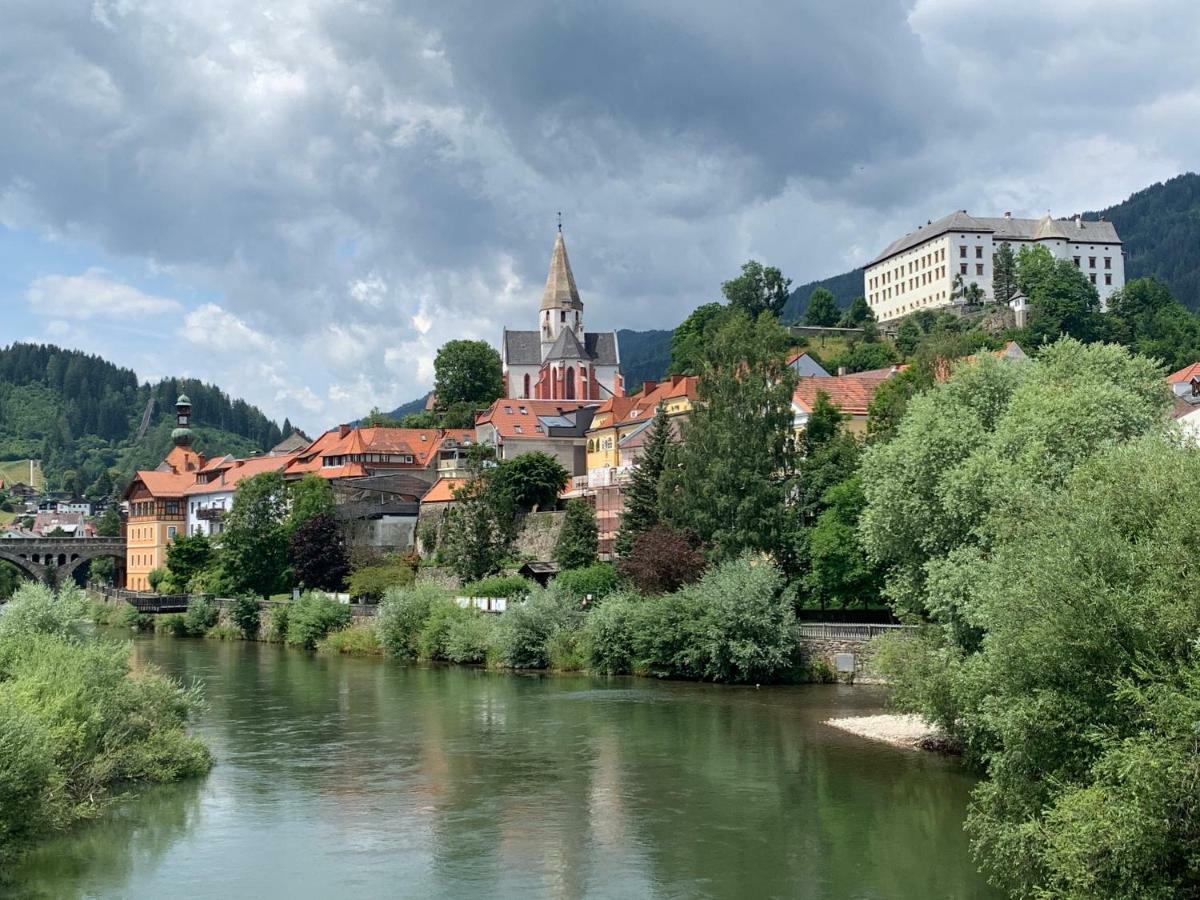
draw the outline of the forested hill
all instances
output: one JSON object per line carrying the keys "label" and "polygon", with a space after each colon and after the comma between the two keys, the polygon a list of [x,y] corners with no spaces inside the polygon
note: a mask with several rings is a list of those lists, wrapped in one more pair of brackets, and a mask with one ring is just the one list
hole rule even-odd
{"label": "forested hill", "polygon": [[[174,426],[174,402],[181,392],[191,399],[198,449],[208,454],[231,452],[244,453],[268,449],[282,438],[281,428],[256,408],[241,400],[234,400],[217,387],[191,379],[165,379],[153,385],[139,384],[135,373],[93,355],[54,346],[17,343],[0,349],[0,459],[39,458],[51,488],[100,493],[110,480],[119,483],[135,469],[155,466],[170,448],[170,432]],[[141,440],[136,439],[150,398],[154,400],[152,417]]]}

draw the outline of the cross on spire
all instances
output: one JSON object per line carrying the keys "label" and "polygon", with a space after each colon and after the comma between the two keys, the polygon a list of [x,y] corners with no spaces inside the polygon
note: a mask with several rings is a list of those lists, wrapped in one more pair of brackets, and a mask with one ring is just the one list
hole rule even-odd
{"label": "cross on spire", "polygon": [[558,211],[557,216],[557,228],[558,232],[562,233],[562,215],[561,211]]}

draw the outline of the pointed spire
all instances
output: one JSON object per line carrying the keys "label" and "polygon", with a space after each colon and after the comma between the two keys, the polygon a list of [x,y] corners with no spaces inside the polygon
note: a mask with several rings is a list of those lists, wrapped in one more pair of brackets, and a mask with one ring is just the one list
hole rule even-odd
{"label": "pointed spire", "polygon": [[555,242],[541,305],[541,310],[567,308],[582,310],[583,306],[571,270],[560,225]]}

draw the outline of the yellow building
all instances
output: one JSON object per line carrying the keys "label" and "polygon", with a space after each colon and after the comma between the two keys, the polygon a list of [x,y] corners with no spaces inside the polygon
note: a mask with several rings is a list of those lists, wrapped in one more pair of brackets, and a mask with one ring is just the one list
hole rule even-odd
{"label": "yellow building", "polygon": [[189,428],[190,402],[184,394],[176,401],[177,425],[172,434],[175,446],[155,470],[138,471],[123,496],[129,505],[129,514],[126,524],[126,587],[132,590],[150,591],[149,573],[165,566],[167,548],[178,534],[186,533],[186,506],[185,491],[195,483],[196,473],[204,466],[205,458],[191,449],[192,433]]}
{"label": "yellow building", "polygon": [[587,433],[587,465],[589,486],[596,487],[612,484],[628,471],[638,453],[623,452],[623,443],[645,428],[647,423],[653,419],[660,404],[671,417],[687,414],[692,410],[697,398],[697,378],[693,376],[673,376],[661,383],[648,381],[638,393],[627,397],[612,398],[600,406],[593,418],[591,429]]}

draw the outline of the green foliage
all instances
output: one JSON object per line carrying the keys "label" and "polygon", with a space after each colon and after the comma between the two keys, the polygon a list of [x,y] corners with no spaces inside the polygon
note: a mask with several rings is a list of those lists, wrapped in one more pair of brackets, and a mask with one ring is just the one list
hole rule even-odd
{"label": "green foliage", "polygon": [[261,613],[258,599],[252,595],[245,594],[235,598],[232,606],[229,610],[229,617],[231,622],[246,640],[254,640],[259,636]]}
{"label": "green foliage", "polygon": [[853,328],[865,327],[868,323],[875,323],[876,318],[865,297],[857,296],[853,300],[838,322],[838,327]]}
{"label": "green foliage", "polygon": [[580,628],[582,615],[577,602],[562,596],[551,590],[536,589],[525,602],[510,605],[500,618],[496,630],[496,656],[503,666],[519,669],[544,669],[550,665],[549,639],[559,630]]}
{"label": "green foliage", "polygon": [[878,342],[857,341],[849,345],[845,351],[832,357],[829,361],[830,372],[835,373],[844,367],[848,374],[886,368],[900,362],[900,357],[890,344]]}
{"label": "green foliage", "polygon": [[647,594],[659,594],[673,591],[699,578],[707,565],[703,555],[697,551],[690,537],[663,524],[654,526],[637,538],[628,554],[619,561],[617,571],[620,577],[628,580],[640,591]]}
{"label": "green foliage", "polygon": [[1065,335],[1084,341],[1092,341],[1104,337],[1106,325],[1099,311],[1099,298],[1096,288],[1072,261],[1056,258],[1044,247],[1022,247],[1017,259],[1017,279],[1020,289],[1030,300],[1030,316],[1028,328],[1031,342],[1036,346]]}
{"label": "green foliage", "polygon": [[349,605],[342,603],[331,597],[312,592],[306,592],[290,603],[287,619],[286,644],[307,649],[314,649],[318,641],[331,631],[344,627],[350,623],[351,613]]}
{"label": "green foliage", "polygon": [[[670,343],[670,354],[669,373],[675,375],[697,375],[702,371],[708,342],[728,316],[730,308],[718,303],[709,303],[696,308],[672,333]],[[630,383],[636,387],[636,383]]]}
{"label": "green foliage", "polygon": [[203,597],[194,597],[189,600],[186,612],[183,617],[184,627],[189,636],[202,636],[218,623],[220,608],[213,602]]}
{"label": "green foliage", "polygon": [[276,643],[284,643],[287,638],[291,603],[280,603],[271,607],[268,611],[261,632],[266,641]]}
{"label": "green foliage", "polygon": [[597,562],[589,566],[561,571],[553,579],[553,588],[556,592],[582,602],[590,596],[593,602],[602,600],[617,589],[620,580],[612,563]]}
{"label": "green foliage", "polygon": [[1109,298],[1110,328],[1113,339],[1137,353],[1163,361],[1171,369],[1181,368],[1200,358],[1200,319],[1179,304],[1164,285],[1153,278],[1143,278],[1127,282],[1123,288],[1113,293]]}
{"label": "green foliage", "polygon": [[108,537],[115,537],[121,535],[121,519],[118,505],[114,502],[110,504],[98,518],[95,524],[97,536]]}
{"label": "green foliage", "polygon": [[318,516],[333,516],[335,509],[335,499],[331,481],[309,472],[298,480],[287,485],[287,494],[290,505],[287,521],[288,534],[293,534],[308,521]]}
{"label": "green foliage", "polygon": [[430,605],[428,613],[417,637],[417,646],[418,654],[422,659],[437,660],[447,660],[447,642],[450,634],[455,625],[469,618],[473,618],[481,614],[479,611],[459,606],[454,599],[447,597],[433,601]]}
{"label": "green foliage", "polygon": [[7,862],[32,839],[97,815],[117,785],[125,789],[147,783],[171,781],[206,772],[212,760],[202,743],[186,734],[186,722],[200,699],[194,691],[185,691],[174,681],[150,672],[130,673],[130,647],[79,635],[64,619],[64,610],[82,610],[82,601],[73,590],[58,599],[45,597],[45,589],[23,589],[0,617],[0,797],[0,862]]}
{"label": "green foliage", "polygon": [[447,660],[461,664],[480,664],[486,662],[495,644],[496,617],[477,610],[468,610],[469,615],[456,618],[451,622],[444,639],[444,653]]}
{"label": "green foliage", "polygon": [[374,623],[358,622],[331,632],[318,642],[316,648],[318,653],[363,656],[374,656],[383,655],[383,650]]}
{"label": "green foliage", "polygon": [[555,506],[559,494],[568,482],[570,474],[552,455],[539,451],[520,454],[512,458],[503,460],[493,469],[487,470],[486,475],[490,489],[495,495],[506,497],[517,508],[522,510],[551,509]]}
{"label": "green foliage", "polygon": [[208,537],[203,534],[189,535],[179,533],[167,547],[166,569],[173,590],[164,589],[163,593],[185,592],[195,576],[212,564],[214,556],[214,549]]}
{"label": "green foliage", "polygon": [[624,507],[621,517],[620,529],[616,539],[617,555],[624,557],[630,552],[636,539],[660,522],[659,503],[662,475],[671,441],[672,427],[664,406],[660,405],[649,428],[643,450],[635,463],[624,492]]}
{"label": "green foliage", "polygon": [[6,637],[33,634],[47,634],[70,640],[78,639],[81,635],[80,628],[81,622],[87,615],[87,602],[85,594],[73,585],[64,586],[59,592],[39,583],[25,582],[13,595],[10,601],[0,608],[0,641]]}
{"label": "green foliage", "polygon": [[731,558],[746,549],[780,553],[785,537],[784,501],[795,465],[792,402],[795,374],[786,364],[789,336],[772,316],[765,315],[754,321],[738,313],[717,331],[708,349],[705,373],[698,380],[701,403],[684,429],[682,445],[671,446],[662,481],[660,507],[671,527],[693,532],[716,560]]}
{"label": "green foliage", "polygon": [[743,263],[741,275],[722,284],[722,291],[731,309],[737,310],[754,319],[765,312],[778,317],[787,301],[791,280],[784,277],[778,268],[763,265],[753,260]]}
{"label": "green foliage", "polygon": [[429,582],[420,582],[404,587],[393,587],[387,591],[379,608],[376,623],[378,638],[385,652],[390,656],[402,659],[412,659],[418,655],[420,634],[435,604],[448,600],[448,593],[442,588]]}
{"label": "green foliage", "polygon": [[361,602],[380,602],[391,587],[401,587],[411,584],[415,578],[413,567],[401,558],[393,556],[355,569],[348,578],[348,591],[351,597]]}
{"label": "green foliage", "polygon": [[159,591],[160,587],[164,587],[164,583],[168,576],[168,571],[162,568],[158,568],[151,571],[147,574],[147,581],[152,591]]}
{"label": "green foliage", "polygon": [[359,423],[360,427],[371,428],[380,427],[385,428],[404,427],[401,422],[389,415],[382,412],[378,406],[374,406],[366,416],[361,419]]}
{"label": "green foliage", "polygon": [[821,287],[817,287],[810,296],[804,319],[805,326],[832,327],[838,323],[840,316],[840,311],[832,293]]}
{"label": "green foliage", "polygon": [[878,601],[882,587],[882,572],[869,559],[858,535],[858,523],[865,501],[860,478],[855,475],[829,489],[822,498],[825,509],[821,512],[808,536],[809,570],[803,582],[808,594],[824,609],[829,606],[844,608],[854,605],[867,605]]}
{"label": "green foliage", "polygon": [[582,499],[573,499],[567,502],[564,520],[554,551],[554,559],[562,569],[575,569],[592,565],[597,561],[598,545],[598,529],[594,510],[590,503]]}
{"label": "green foliage", "polygon": [[265,598],[287,588],[288,536],[284,520],[287,507],[287,489],[281,472],[271,470],[241,481],[237,485],[233,506],[227,517],[221,537],[221,551],[225,568],[235,593],[253,593]]}
{"label": "green foliage", "polygon": [[993,297],[996,302],[1007,304],[1019,291],[1016,257],[1009,242],[1003,241],[993,253]]}
{"label": "green foliage", "polygon": [[471,597],[496,598],[519,598],[524,596],[536,587],[535,583],[521,576],[515,575],[499,575],[487,577],[465,585],[462,590],[463,595]]}
{"label": "green foliage", "polygon": [[169,634],[175,637],[188,637],[189,633],[184,615],[179,613],[174,613],[156,616],[153,627],[155,632]]}
{"label": "green foliage", "polygon": [[435,384],[434,391],[439,409],[443,410],[460,403],[482,408],[504,395],[502,361],[498,352],[485,341],[453,340],[439,347],[434,363]]}
{"label": "green foliage", "polygon": [[475,468],[468,480],[455,491],[456,502],[448,511],[445,518],[442,554],[462,582],[476,581],[499,571],[506,557],[513,537],[514,519],[513,483],[497,487],[495,469]]}

